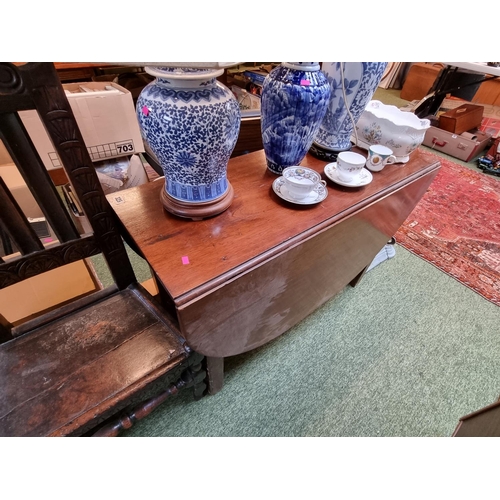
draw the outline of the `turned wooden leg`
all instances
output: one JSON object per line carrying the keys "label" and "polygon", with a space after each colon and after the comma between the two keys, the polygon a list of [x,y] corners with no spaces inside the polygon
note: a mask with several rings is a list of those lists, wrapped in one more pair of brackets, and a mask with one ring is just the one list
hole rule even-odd
{"label": "turned wooden leg", "polygon": [[199,363],[191,367],[192,376],[193,382],[193,394],[196,401],[202,398],[206,394],[207,386],[207,372],[203,368],[203,364],[201,360]]}
{"label": "turned wooden leg", "polygon": [[205,381],[206,377],[206,373],[202,368],[201,362],[184,371],[179,380],[170,386],[163,392],[141,403],[132,409],[127,411],[108,424],[103,426],[92,435],[92,437],[113,437],[118,436],[121,431],[131,428],[137,422],[150,414],[167,399],[171,396],[177,395],[180,389],[193,386],[195,399],[200,399],[204,395],[206,387]]}
{"label": "turned wooden leg", "polygon": [[209,394],[213,395],[220,391],[223,387],[224,369],[224,358],[210,357],[206,357],[207,376],[208,386],[208,390]]}

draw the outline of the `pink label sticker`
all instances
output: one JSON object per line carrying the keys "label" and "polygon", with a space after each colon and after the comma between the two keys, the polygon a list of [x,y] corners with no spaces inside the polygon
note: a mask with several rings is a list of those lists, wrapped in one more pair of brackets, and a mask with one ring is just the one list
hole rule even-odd
{"label": "pink label sticker", "polygon": [[185,265],[189,264],[189,258],[186,256],[184,256],[180,259],[182,260],[182,264]]}
{"label": "pink label sticker", "polygon": [[142,109],[142,113],[146,116],[150,115],[149,114],[149,108],[148,110],[147,106],[143,106]]}
{"label": "pink label sticker", "polygon": [[52,237],[48,237],[44,239],[43,240],[44,243],[48,243],[54,241]]}
{"label": "pink label sticker", "polygon": [[301,80],[300,83],[303,86],[308,86],[310,85],[310,81],[306,79],[305,80]]}

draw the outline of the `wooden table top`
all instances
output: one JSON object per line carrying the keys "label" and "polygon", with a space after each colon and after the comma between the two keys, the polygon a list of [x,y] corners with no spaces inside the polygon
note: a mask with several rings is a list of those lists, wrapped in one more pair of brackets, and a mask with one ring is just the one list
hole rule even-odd
{"label": "wooden table top", "polygon": [[327,163],[308,154],[301,164],[320,172],[327,182],[328,196],[323,202],[311,206],[294,205],[283,200],[273,192],[272,183],[277,177],[266,169],[264,150],[230,159],[227,176],[234,189],[234,200],[226,211],[212,218],[199,221],[184,219],[165,212],[160,201],[160,193],[164,183],[163,178],[125,191],[109,194],[107,198],[131,237],[159,278],[177,306],[184,305],[243,273],[250,272],[257,265],[301,242],[334,223],[385,196],[412,181],[439,167],[439,163],[434,156],[420,150],[415,151],[407,164],[387,165],[382,172],[373,172],[373,182],[361,188],[349,188],[334,184],[322,172]]}

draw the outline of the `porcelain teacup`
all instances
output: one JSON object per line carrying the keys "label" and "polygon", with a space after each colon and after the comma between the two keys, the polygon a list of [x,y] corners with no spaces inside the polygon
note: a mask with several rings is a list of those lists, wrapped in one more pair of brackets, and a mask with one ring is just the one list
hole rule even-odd
{"label": "porcelain teacup", "polygon": [[337,156],[337,169],[338,175],[340,180],[346,182],[350,182],[356,179],[361,172],[364,167],[366,163],[366,158],[362,155],[354,152],[346,151],[342,151]]}
{"label": "porcelain teacup", "polygon": [[393,151],[389,148],[379,144],[369,146],[368,157],[367,161],[366,166],[369,170],[377,172],[382,170],[387,164],[395,163],[398,159],[393,155]]}
{"label": "porcelain teacup", "polygon": [[326,181],[322,180],[319,173],[306,167],[296,166],[292,166],[284,169],[282,173],[289,196],[295,200],[302,200],[312,193],[319,184],[326,186]]}

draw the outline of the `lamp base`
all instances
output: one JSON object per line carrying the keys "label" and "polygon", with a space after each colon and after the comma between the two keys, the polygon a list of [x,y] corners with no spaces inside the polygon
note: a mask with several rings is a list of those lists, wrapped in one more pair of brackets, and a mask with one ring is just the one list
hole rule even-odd
{"label": "lamp base", "polygon": [[231,184],[228,181],[228,188],[226,192],[222,197],[209,201],[197,203],[184,202],[174,198],[169,195],[164,188],[161,190],[160,199],[165,210],[177,216],[194,220],[202,220],[219,214],[226,210],[232,203],[234,196],[234,191]]}
{"label": "lamp base", "polygon": [[337,155],[341,152],[345,151],[349,151],[352,147],[352,143],[348,149],[338,150],[333,150],[324,148],[315,143],[313,143],[308,152],[319,159],[324,161],[333,162],[337,161]]}

